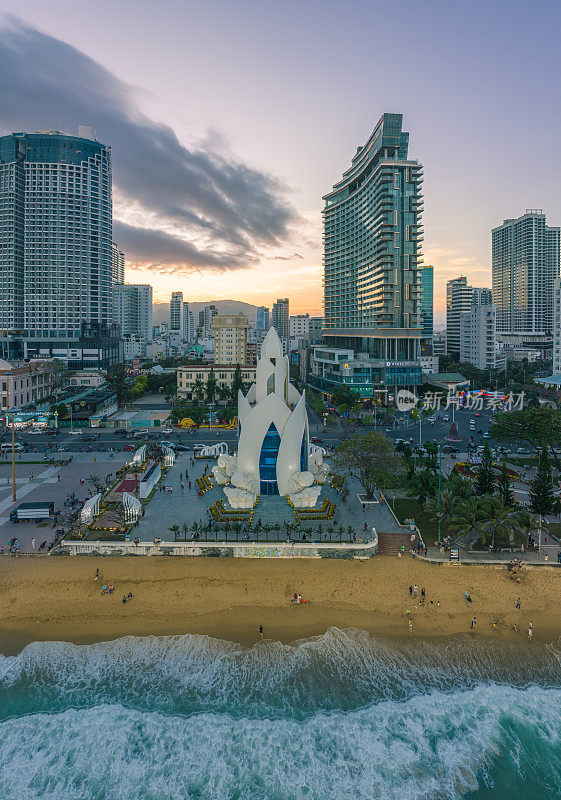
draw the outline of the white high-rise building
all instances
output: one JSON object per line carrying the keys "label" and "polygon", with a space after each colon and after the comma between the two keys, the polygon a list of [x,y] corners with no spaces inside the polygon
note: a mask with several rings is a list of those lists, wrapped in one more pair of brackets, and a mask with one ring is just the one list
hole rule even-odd
{"label": "white high-rise building", "polygon": [[125,259],[124,252],[118,249],[117,243],[112,242],[112,271],[113,283],[120,284],[124,283],[125,267]]}
{"label": "white high-rise building", "polygon": [[553,326],[553,286],[560,273],[560,227],[547,227],[545,215],[541,209],[528,209],[520,218],[504,220],[502,225],[492,230],[492,274],[493,302],[497,309],[497,334],[538,334],[544,337],[551,334]]}
{"label": "white high-rise building", "polygon": [[472,287],[472,306],[487,305],[492,305],[492,290],[487,287]]}
{"label": "white high-rise building", "polygon": [[69,346],[82,335],[83,324],[110,325],[113,316],[112,287],[119,264],[114,265],[112,241],[112,180],[110,148],[95,139],[92,131],[85,137],[67,135],[59,131],[16,133],[0,137],[0,336],[5,339],[18,335],[25,344],[28,356],[64,342]]}
{"label": "white high-rise building", "polygon": [[554,315],[553,338],[553,375],[558,375],[561,371],[561,278],[557,278],[554,284],[553,300],[554,302]]}
{"label": "white high-rise building", "polygon": [[150,343],[153,338],[153,290],[151,285],[116,284],[113,288],[114,312],[114,322],[120,325],[122,336],[137,334]]}
{"label": "white high-rise building", "polygon": [[310,315],[306,313],[307,314],[291,315],[289,319],[289,338],[302,338],[308,335],[310,328]]}
{"label": "white high-rise building", "polygon": [[467,278],[464,276],[447,281],[446,289],[446,322],[447,350],[448,354],[460,354],[460,322],[461,314],[469,311],[472,306],[472,300],[473,288],[467,285]]}
{"label": "white high-rise building", "polygon": [[213,305],[208,305],[210,306],[205,306],[202,312],[203,322],[203,335],[207,337],[212,335],[212,327],[214,318],[218,315],[218,309]]}
{"label": "white high-rise building", "polygon": [[170,331],[175,332],[179,332],[183,336],[184,328],[184,311],[183,292],[173,292],[171,296],[170,307]]}
{"label": "white high-rise building", "polygon": [[183,338],[189,343],[195,341],[195,322],[193,313],[189,309],[189,303],[184,301],[183,308],[183,321],[184,329]]}
{"label": "white high-rise building", "polygon": [[471,310],[460,315],[460,362],[469,362],[480,370],[496,368],[496,306],[484,304],[485,305],[474,305]]}
{"label": "white high-rise building", "polygon": [[492,305],[492,293],[490,288],[484,287],[474,287],[467,285],[467,278],[463,276],[447,282],[446,305],[446,322],[447,350],[448,354],[460,354],[460,318],[462,314],[477,306]]}

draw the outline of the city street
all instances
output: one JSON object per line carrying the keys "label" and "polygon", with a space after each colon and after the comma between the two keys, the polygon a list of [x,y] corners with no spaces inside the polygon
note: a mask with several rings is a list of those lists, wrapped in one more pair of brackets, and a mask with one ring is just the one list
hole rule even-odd
{"label": "city street", "polygon": [[[51,542],[58,524],[46,523],[9,523],[9,512],[21,502],[38,501],[53,501],[56,508],[63,508],[67,495],[74,493],[80,502],[88,497],[87,486],[79,482],[92,473],[102,476],[113,473],[131,457],[132,451],[148,441],[181,445],[192,451],[196,444],[215,444],[223,441],[234,448],[237,438],[236,430],[196,430],[192,432],[174,427],[172,434],[164,434],[158,429],[151,429],[148,435],[142,434],[135,438],[116,435],[115,430],[82,428],[80,434],[71,434],[66,427],[56,436],[31,434],[29,430],[16,431],[16,442],[27,450],[16,454],[16,474],[17,502],[13,504],[11,481],[11,446],[6,449],[0,461],[0,547],[6,548],[8,542],[14,535],[20,540],[22,552],[33,552],[32,539],[37,549],[42,541]],[[457,460],[466,460],[469,437],[473,435],[475,444],[480,445],[491,421],[491,413],[485,409],[478,418],[469,410],[452,411],[442,409],[432,425],[427,417],[419,423],[411,420],[410,414],[396,414],[394,426],[378,425],[377,430],[392,440],[406,439],[413,448],[416,444],[435,441],[444,445],[454,417],[460,441],[450,443],[459,450],[455,460],[449,453],[442,456],[442,474],[448,478]],[[310,410],[310,435],[319,445],[334,446],[351,431],[365,433],[374,429],[341,426],[324,428],[320,418]],[[513,486],[517,500],[527,502],[529,489],[526,483],[518,480]],[[71,464],[62,467],[48,462],[73,457]],[[5,431],[2,441],[8,446],[11,441],[10,431]],[[532,477],[533,470],[524,470],[526,480]],[[471,419],[475,419],[475,432],[470,429]],[[182,518],[179,507],[173,517]],[[179,496],[172,506],[182,505]],[[507,450],[516,452],[518,448],[507,446]],[[146,519],[153,518],[150,509]],[[167,526],[169,514],[164,514]],[[178,457],[185,454],[178,451]]]}

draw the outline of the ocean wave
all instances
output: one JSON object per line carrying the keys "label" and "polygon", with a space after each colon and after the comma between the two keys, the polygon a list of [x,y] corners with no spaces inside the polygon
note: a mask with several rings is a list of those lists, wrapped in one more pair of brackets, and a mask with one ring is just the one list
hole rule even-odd
{"label": "ocean wave", "polygon": [[437,689],[448,691],[489,683],[503,683],[518,687],[536,684],[546,687],[561,686],[561,667],[558,649],[533,643],[528,646],[459,637],[441,643],[415,640],[387,641],[355,629],[341,631],[333,627],[321,636],[287,645],[266,640],[250,648],[200,635],[132,637],[86,646],[57,642],[31,643],[18,656],[0,658],[0,719],[47,710],[57,712],[70,707],[80,708],[110,703],[185,716],[202,711],[226,712],[234,716],[306,718],[320,711],[348,711],[386,699],[402,700]]}
{"label": "ocean wave", "polygon": [[402,701],[386,700],[355,711],[319,712],[304,720],[237,718],[225,713],[203,713],[186,717],[107,705],[86,709],[71,709],[55,714],[33,714],[0,723],[0,796],[5,800],[186,800],[191,797],[200,800],[337,800],[381,798],[388,800],[453,800],[467,797],[513,797],[505,790],[516,785],[519,798],[560,797],[561,690],[536,687],[522,689],[492,685],[448,692],[434,691]]}

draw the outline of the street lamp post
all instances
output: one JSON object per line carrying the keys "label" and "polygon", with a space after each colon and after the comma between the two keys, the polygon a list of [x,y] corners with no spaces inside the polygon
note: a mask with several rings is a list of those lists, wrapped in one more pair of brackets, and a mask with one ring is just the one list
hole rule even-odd
{"label": "street lamp post", "polygon": [[16,500],[16,488],[15,465],[15,431],[14,414],[12,414],[12,496],[14,503]]}
{"label": "street lamp post", "polygon": [[438,542],[440,545],[441,523],[441,489],[442,469],[441,464],[442,456],[441,445],[442,444],[438,443],[439,467],[438,492]]}

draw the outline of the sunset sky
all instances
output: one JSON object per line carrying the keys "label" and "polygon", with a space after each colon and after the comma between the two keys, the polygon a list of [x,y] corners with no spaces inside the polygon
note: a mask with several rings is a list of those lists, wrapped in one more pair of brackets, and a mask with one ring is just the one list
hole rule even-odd
{"label": "sunset sky", "polygon": [[557,90],[561,65],[559,2],[458,2],[451,0],[400,2],[308,0],[269,1],[97,0],[95,4],[65,0],[30,0],[19,6],[0,3],[0,132],[58,129],[77,134],[78,124],[90,125],[113,150],[115,238],[127,254],[127,281],[152,283],[156,300],[168,300],[171,290],[183,290],[186,300],[237,299],[270,306],[276,297],[289,296],[292,312],[321,313],[321,198],[340,176],[383,112],[401,112],[410,135],[410,156],[425,164],[424,260],[435,265],[435,307],[441,322],[446,279],[464,274],[476,285],[490,285],[490,230],[507,217],[519,216],[527,208],[543,208],[551,225],[561,224],[558,146],[561,114]]}

